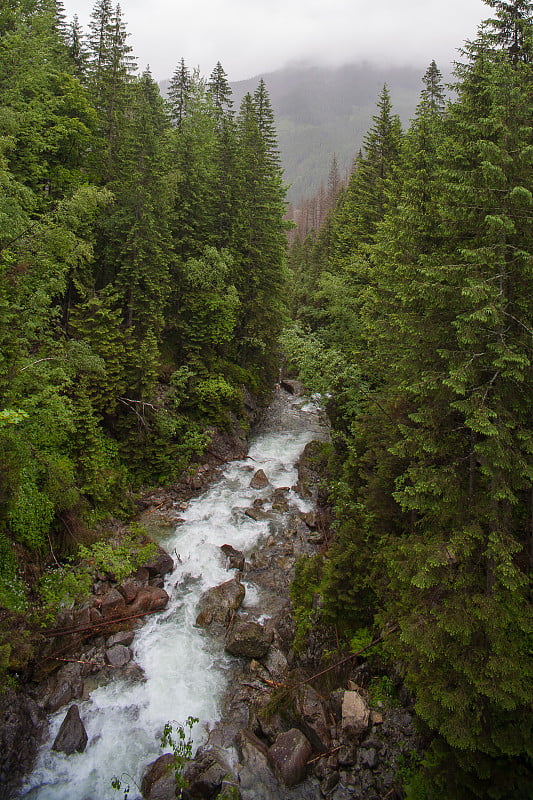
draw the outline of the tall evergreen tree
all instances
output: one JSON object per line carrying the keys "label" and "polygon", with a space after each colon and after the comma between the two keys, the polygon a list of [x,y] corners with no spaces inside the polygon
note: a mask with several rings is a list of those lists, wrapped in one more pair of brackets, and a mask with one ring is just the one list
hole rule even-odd
{"label": "tall evergreen tree", "polygon": [[171,111],[171,117],[173,122],[176,127],[180,126],[187,109],[187,104],[191,90],[191,76],[183,58],[182,58],[174,73],[169,86],[168,93]]}

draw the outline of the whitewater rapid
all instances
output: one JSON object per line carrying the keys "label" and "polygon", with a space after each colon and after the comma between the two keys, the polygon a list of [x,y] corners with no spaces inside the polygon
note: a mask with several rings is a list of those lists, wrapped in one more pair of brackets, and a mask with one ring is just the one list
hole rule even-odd
{"label": "whitewater rapid", "polygon": [[[274,530],[281,519],[253,521],[242,512],[259,497],[265,498],[264,510],[269,510],[272,488],[291,487],[297,482],[296,463],[307,443],[324,434],[317,404],[279,391],[263,424],[252,440],[247,458],[227,464],[218,480],[180,514],[184,521],[160,543],[175,559],[177,566],[164,585],[171,599],[165,610],[151,617],[137,633],[133,645],[134,660],[144,671],[145,681],[129,681],[119,678],[94,689],[88,700],[77,702],[88,736],[86,752],[67,755],[53,751],[51,747],[68,707],[63,708],[50,719],[50,736],[39,754],[35,769],[27,780],[19,797],[30,800],[122,800],[123,794],[114,790],[110,784],[115,776],[130,787],[129,800],[138,800],[141,779],[147,765],[163,753],[158,742],[166,722],[184,723],[189,715],[199,719],[192,732],[195,747],[205,741],[209,728],[221,717],[221,707],[232,657],[226,654],[220,641],[195,625],[198,601],[204,590],[231,579],[220,546],[228,543],[249,557]],[[271,487],[260,491],[250,488],[251,477],[257,468],[264,469]],[[257,587],[243,580],[246,590],[244,606],[256,604],[259,600]],[[311,510],[310,505],[291,490],[288,501],[303,512]]]}

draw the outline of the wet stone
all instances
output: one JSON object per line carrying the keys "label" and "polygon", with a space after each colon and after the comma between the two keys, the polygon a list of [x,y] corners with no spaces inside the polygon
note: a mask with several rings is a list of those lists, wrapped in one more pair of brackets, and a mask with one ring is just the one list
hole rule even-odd
{"label": "wet stone", "polygon": [[79,709],[77,705],[72,705],[69,709],[63,721],[52,746],[52,750],[63,752],[68,755],[77,752],[83,752],[86,747],[88,739],[87,734],[79,713]]}
{"label": "wet stone", "polygon": [[124,666],[130,662],[132,657],[132,653],[129,647],[119,644],[117,644],[106,650],[106,659],[108,664],[113,667],[119,668]]}

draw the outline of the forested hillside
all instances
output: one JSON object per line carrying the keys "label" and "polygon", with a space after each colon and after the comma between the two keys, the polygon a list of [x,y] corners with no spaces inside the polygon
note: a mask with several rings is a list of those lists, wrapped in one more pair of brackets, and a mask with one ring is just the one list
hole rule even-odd
{"label": "forested hillside", "polygon": [[[384,83],[388,84],[398,115],[406,124],[415,111],[424,66],[389,67],[357,61],[337,68],[296,63],[262,75],[268,87],[274,113],[285,182],[288,186],[287,198],[294,204],[299,205],[301,199],[314,193],[322,183],[326,183],[330,162],[335,153],[342,177],[351,169],[352,162],[372,118],[376,97]],[[253,92],[260,77],[230,83],[235,100],[238,104],[247,92]],[[163,94],[168,92],[169,80],[159,84]]]}
{"label": "forested hillside", "polygon": [[[268,85],[275,116],[285,181],[288,185],[288,199],[298,207],[302,198],[313,194],[327,179],[331,158],[335,155],[343,177],[351,168],[353,160],[362,143],[364,135],[371,121],[377,95],[384,84],[388,85],[396,110],[402,121],[406,123],[413,114],[416,106],[423,66],[388,67],[364,62],[357,62],[334,68],[314,65],[294,64],[263,76]],[[252,89],[254,79],[232,83],[235,98],[239,98]]]}
{"label": "forested hillside", "polygon": [[[171,84],[169,102],[164,102],[149,72],[138,75],[119,6],[97,0],[87,34],[65,19],[60,0],[13,0],[0,10],[0,181],[0,606],[24,611],[28,597],[21,567],[31,574],[35,601],[41,571],[73,550],[82,530],[94,527],[107,513],[127,512],[133,492],[141,486],[171,481],[208,445],[212,428],[228,426],[231,416],[242,417],[245,391],[259,398],[269,392],[277,365],[275,342],[283,316],[285,232],[282,220],[285,204],[270,101],[263,81],[234,110],[224,70],[218,63],[208,80],[179,63]],[[1,649],[4,665],[9,662],[9,647]]]}
{"label": "forested hillside", "polygon": [[301,564],[293,592],[301,625],[335,626],[339,637],[356,651],[377,637],[384,639],[374,656],[375,662],[408,687],[430,746],[422,766],[406,765],[405,788],[408,799],[533,798],[533,738],[532,734],[533,636],[530,578],[533,556],[533,278],[532,227],[533,9],[529,0],[485,0],[492,14],[462,51],[455,73],[456,100],[447,104],[437,64],[429,66],[415,117],[404,133],[385,88],[350,180],[322,227],[295,243],[291,252],[295,324],[284,336],[291,363],[310,387],[329,394],[328,411],[333,424],[332,490],[336,521],[332,544],[324,554]]}

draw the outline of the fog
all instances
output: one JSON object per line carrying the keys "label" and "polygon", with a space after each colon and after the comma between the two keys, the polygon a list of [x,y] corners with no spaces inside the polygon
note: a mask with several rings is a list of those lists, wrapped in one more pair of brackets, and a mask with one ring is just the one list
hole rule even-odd
{"label": "fog", "polygon": [[[425,65],[433,58],[444,68],[458,57],[457,50],[466,40],[474,37],[479,23],[490,15],[491,10],[480,0],[382,0],[372,3],[367,0],[194,0],[186,2],[171,0],[123,0],[120,4],[133,49],[141,69],[149,65],[155,79],[160,80],[171,77],[179,60],[183,57],[189,67],[199,66],[202,74],[209,74],[217,61],[221,62],[231,81],[236,81],[274,70],[294,61],[308,61],[335,66],[367,60],[380,64]],[[86,29],[94,3],[90,0],[65,0],[64,5],[70,19],[75,13]]]}

